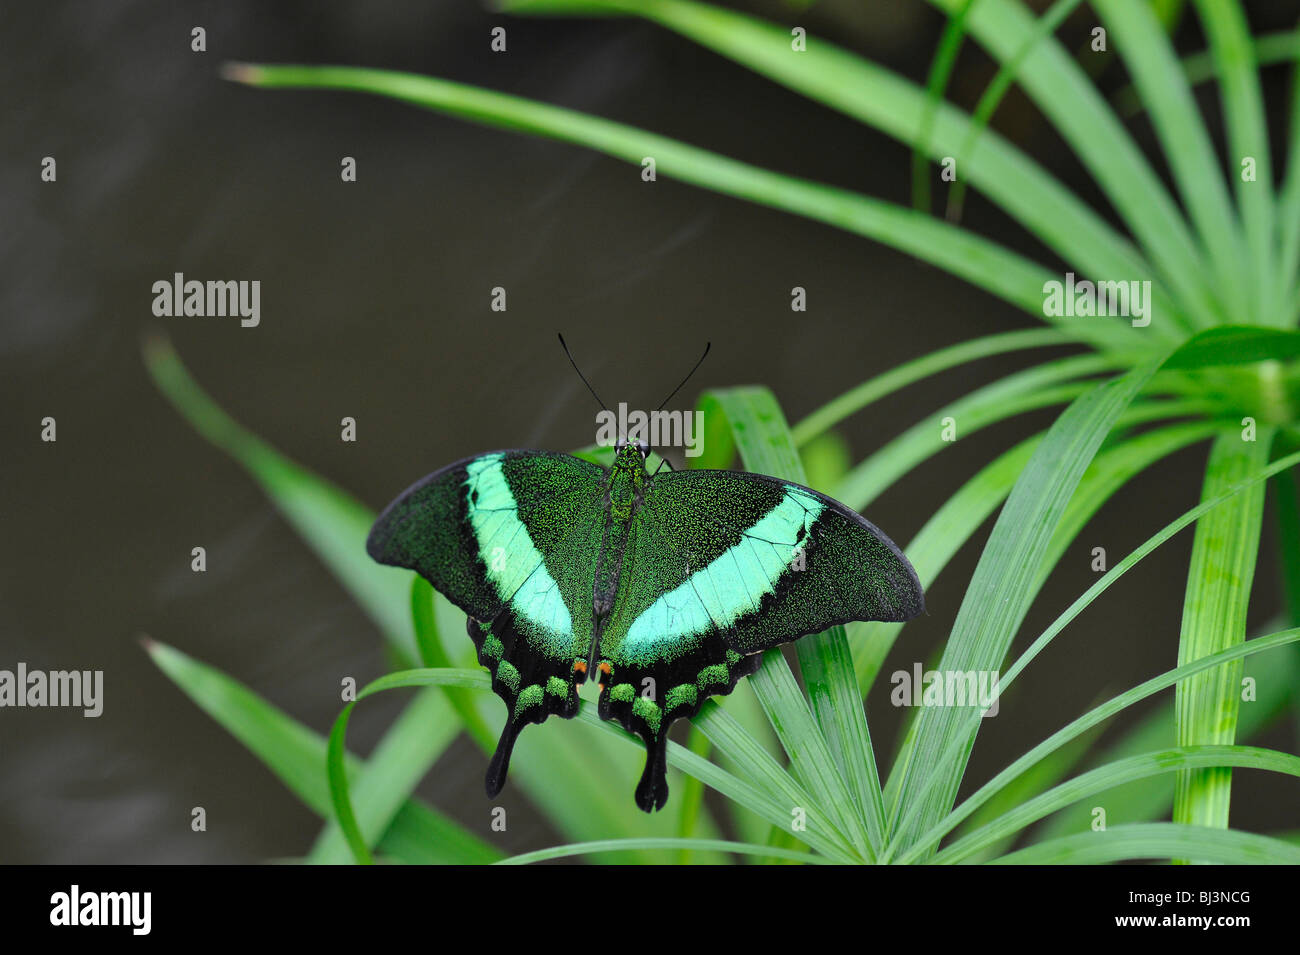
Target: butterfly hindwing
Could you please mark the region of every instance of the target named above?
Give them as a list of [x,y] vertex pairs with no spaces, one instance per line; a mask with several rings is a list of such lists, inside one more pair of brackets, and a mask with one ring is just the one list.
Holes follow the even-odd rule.
[[849,620],[903,621],[923,610],[923,593],[911,565],[891,541],[859,515],[833,499],[802,486],[761,475],[727,471],[679,471],[660,474],[650,481],[630,532],[618,602],[600,639],[598,658],[610,667],[601,696],[601,716],[616,719],[646,742],[649,758],[636,798],[643,809],[658,808],[667,796],[662,757],[672,721],[695,716],[707,696],[729,693],[739,678],[757,667],[760,651]]
[[503,786],[514,741],[524,724],[543,722],[551,713],[572,718],[578,708],[577,685],[584,680],[592,634],[592,581],[604,523],[602,468],[566,454],[536,451],[501,451],[466,459],[427,476],[398,497],[378,518],[366,543],[369,554],[379,562],[415,570],[468,615],[467,628],[481,663],[492,673],[494,690],[507,705],[507,721],[488,772],[487,789],[492,796]]

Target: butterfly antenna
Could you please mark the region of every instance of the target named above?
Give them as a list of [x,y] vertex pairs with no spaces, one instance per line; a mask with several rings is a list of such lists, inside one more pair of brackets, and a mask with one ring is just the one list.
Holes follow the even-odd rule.
[[691,370],[663,401],[656,410],[662,410],[666,405],[676,394],[690,379],[706,358],[711,348],[711,342],[707,342],[703,353]]
[[602,409],[607,410],[608,406],[601,400],[589,382],[578,367],[562,335],[563,334],[556,333],[560,343],[573,368],[589,391]]

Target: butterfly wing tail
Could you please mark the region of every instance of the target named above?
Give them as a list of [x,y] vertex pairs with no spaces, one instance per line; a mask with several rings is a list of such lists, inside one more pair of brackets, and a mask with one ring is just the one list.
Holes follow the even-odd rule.
[[490,761],[486,776],[486,793],[489,798],[494,798],[499,794],[504,786],[514,745],[523,724],[508,719],[504,726],[497,746]]
[[668,741],[666,733],[661,733],[646,741],[647,749],[647,759],[645,767],[635,792],[635,799],[638,807],[648,813],[661,809],[666,805],[669,791],[666,775],[666,750]]
[[578,669],[571,660],[566,663],[531,652],[513,614],[507,608],[488,624],[471,617],[467,618],[467,631],[476,646],[479,662],[492,673],[492,689],[505,703],[507,708],[506,721],[487,771],[486,788],[489,797],[495,797],[504,786],[514,745],[522,729],[529,723],[540,723],[553,714],[569,719],[577,714],[579,702],[576,684],[585,679],[585,669]]
[[[604,676],[597,710],[602,719],[614,720],[644,741],[647,754],[645,767],[635,792],[636,805],[647,813],[662,809],[667,801],[669,790],[666,775],[666,754],[671,724],[677,720],[694,718],[708,696],[729,694],[741,678],[753,672],[762,660],[760,655],[746,656],[728,651],[720,638],[715,635],[698,651],[662,669],[612,664],[604,660],[599,671]],[[667,688],[662,694],[644,689],[657,684],[646,678],[663,678]]]

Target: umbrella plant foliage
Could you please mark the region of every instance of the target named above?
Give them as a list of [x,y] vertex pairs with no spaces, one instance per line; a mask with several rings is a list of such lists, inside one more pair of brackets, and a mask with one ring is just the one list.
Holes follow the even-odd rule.
[[[676,808],[648,817],[632,808],[620,782],[636,775],[636,744],[586,703],[569,730],[533,734],[517,754],[512,776],[569,844],[503,861],[526,862],[580,855],[607,861],[1076,862],[1158,859],[1300,863],[1300,851],[1288,840],[1227,828],[1234,768],[1300,776],[1300,757],[1237,743],[1292,705],[1300,634],[1300,532],[1293,467],[1300,459],[1300,286],[1300,96],[1293,97],[1287,142],[1269,143],[1259,62],[1286,63],[1300,47],[1295,37],[1254,38],[1236,0],[1199,0],[1191,5],[1210,47],[1180,62],[1167,28],[1181,4],[1091,0],[1106,49],[1069,52],[1054,33],[1079,0],[1058,0],[1040,18],[1019,0],[930,0],[950,18],[925,87],[819,38],[736,12],[683,0],[511,0],[511,13],[639,16],[910,146],[918,158],[914,208],[756,167],[643,129],[446,79],[350,67],[230,64],[227,77],[256,87],[345,90],[383,96],[487,125],[552,138],[637,164],[653,156],[658,175],[811,219],[906,252],[1028,312],[1037,327],[975,339],[924,355],[852,389],[790,428],[775,396],[762,386],[706,391],[700,400],[710,432],[700,466],[742,466],[816,487],[858,509],[943,451],[942,419],[960,421],[963,436],[1037,408],[1063,408],[1051,427],[993,458],[945,502],[905,549],[927,588],[991,515],[997,514],[936,666],[942,672],[998,671],[1003,692],[1071,621],[1158,546],[1186,528],[1193,538],[1177,647],[1169,646],[1169,670],[1085,712],[957,801],[982,718],[978,707],[918,706],[890,767],[878,763],[864,704],[900,625],[856,622],[796,642],[797,669],[775,650],[732,696],[702,708],[684,745],[669,745]],[[160,667],[327,821],[307,860],[493,861],[502,853],[411,793],[461,731],[490,753],[500,715],[464,636],[464,617],[418,578],[370,563],[363,547],[373,512],[241,429],[197,386],[165,342],[149,343],[145,360],[159,387],[204,436],[239,461],[380,628],[398,668],[364,688],[323,738],[224,675],[159,642],[147,647]],[[1022,634],[1022,624],[1045,579],[1092,515],[1135,476],[1191,444],[1206,449],[1201,496],[1153,519],[1146,542],[1112,566],[1041,634]],[[1052,356],[949,402],[856,464],[843,461],[833,428],[890,393],[984,356],[1053,349]],[[1109,205],[1096,210],[989,124],[1001,97],[1014,83],[1069,146]],[[1247,638],[1246,617],[1270,492],[1286,603],[1265,635]],[[1042,263],[955,223],[966,188],[999,206],[1057,258]],[[350,711],[375,692],[419,688],[368,760],[345,750]],[[1001,66],[972,114],[942,97],[958,48],[969,39]],[[1145,290],[1142,309],[1109,318],[1048,301],[1072,282],[1121,283]],[[1219,154],[1191,92],[1194,81],[1218,84],[1227,150]],[[1157,695],[1164,701],[1110,748],[1091,745],[1111,717]],[[1132,82],[1117,110],[1095,86],[1096,57],[1118,58]],[[955,170],[946,219],[929,214],[929,160]],[[1113,824],[1098,832],[1069,811],[1103,796]],[[1124,122],[1138,111],[1151,123],[1159,152],[1144,154]],[[1255,703],[1241,706],[1242,678],[1267,664]],[[591,767],[609,764],[609,779],[588,783]],[[1009,654],[1017,636],[1033,640],[1018,658]]]

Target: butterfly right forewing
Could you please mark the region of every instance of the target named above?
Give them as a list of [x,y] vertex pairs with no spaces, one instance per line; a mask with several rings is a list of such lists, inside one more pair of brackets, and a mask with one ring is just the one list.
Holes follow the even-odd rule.
[[646,741],[649,759],[636,798],[643,809],[660,808],[667,796],[663,767],[668,728],[674,720],[693,717],[708,696],[729,693],[739,678],[756,668],[759,652],[848,620],[906,620],[923,610],[923,595],[913,568],[896,546],[875,527],[839,502],[802,486],[761,475],[730,471],[681,471],[662,474],[651,481],[633,525],[618,606],[600,642],[599,655],[610,671],[601,698],[601,716],[617,720]]

